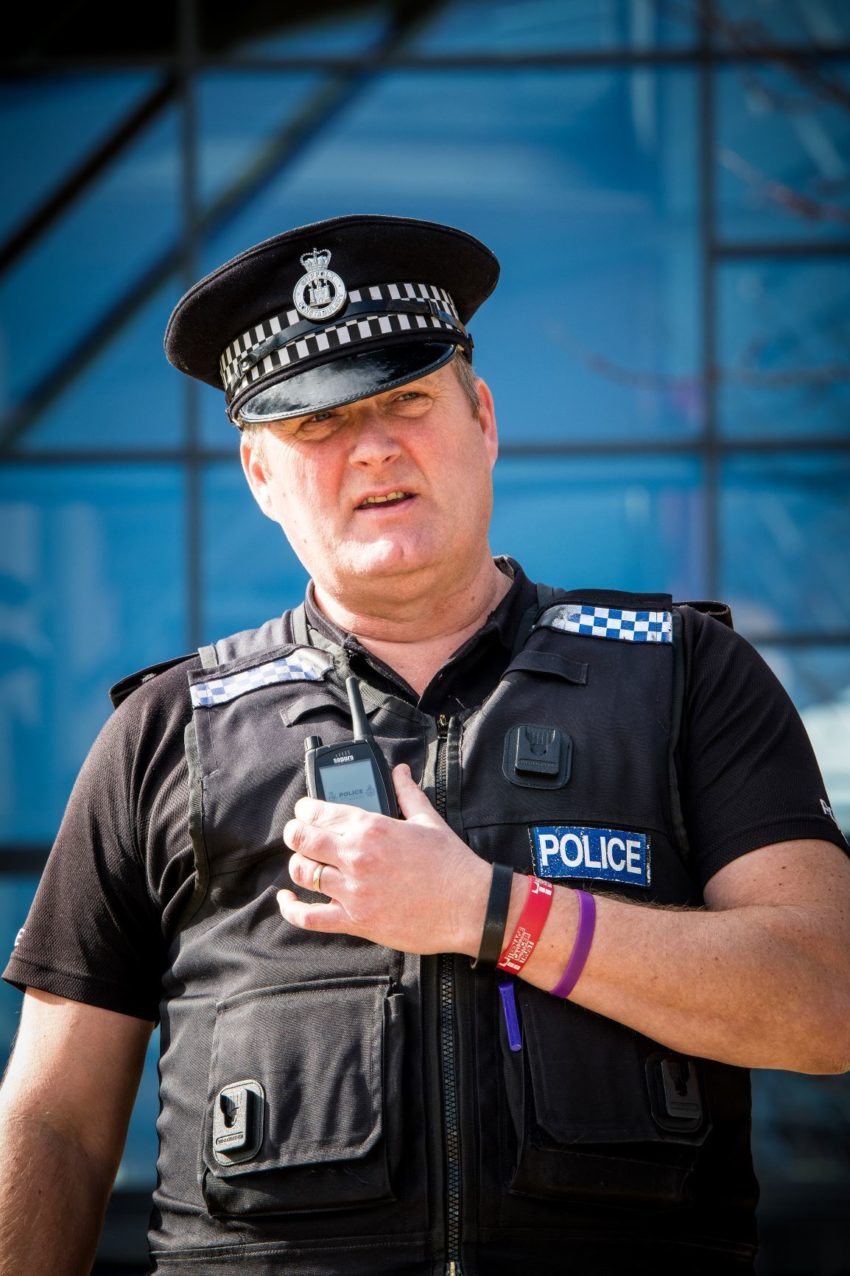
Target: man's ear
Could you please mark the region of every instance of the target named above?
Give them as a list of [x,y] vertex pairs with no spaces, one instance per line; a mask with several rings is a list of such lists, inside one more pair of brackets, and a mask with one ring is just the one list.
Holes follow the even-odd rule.
[[273,518],[271,507],[271,492],[263,445],[264,441],[262,434],[255,431],[243,431],[240,440],[240,459],[247,483],[261,511],[268,517]]
[[490,457],[491,467],[495,464],[498,454],[498,435],[494,399],[489,387],[483,379],[477,378],[477,388],[479,399],[479,408],[478,419]]

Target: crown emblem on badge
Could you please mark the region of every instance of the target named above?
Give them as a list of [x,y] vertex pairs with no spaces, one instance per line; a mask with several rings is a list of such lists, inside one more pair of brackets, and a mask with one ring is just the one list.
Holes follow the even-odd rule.
[[330,262],[331,256],[331,252],[324,250],[314,249],[309,253],[305,254],[300,257],[300,261],[309,275],[318,275],[323,273],[327,268]]
[[293,301],[296,311],[307,319],[317,322],[333,317],[341,312],[347,301],[348,295],[345,285],[339,275],[328,269],[332,253],[327,250],[315,248],[301,256],[300,261],[306,272],[297,282],[293,294]]

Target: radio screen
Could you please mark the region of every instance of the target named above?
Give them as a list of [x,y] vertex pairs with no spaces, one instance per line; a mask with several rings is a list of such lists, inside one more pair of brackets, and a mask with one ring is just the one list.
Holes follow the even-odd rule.
[[380,799],[374,781],[373,764],[368,760],[356,760],[348,763],[320,765],[319,770],[322,787],[327,801],[354,805],[372,812],[381,813]]

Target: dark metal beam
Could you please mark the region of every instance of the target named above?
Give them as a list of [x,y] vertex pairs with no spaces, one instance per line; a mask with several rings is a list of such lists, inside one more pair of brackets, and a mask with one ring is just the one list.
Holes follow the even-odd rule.
[[[202,464],[236,461],[238,440],[236,431],[231,426],[232,447],[192,447],[178,445],[171,449],[159,446],[146,449],[142,447],[82,449],[46,448],[31,452],[10,452],[3,457],[3,466],[16,467],[172,464],[176,466],[195,460]],[[569,459],[598,458],[612,459],[634,457],[702,457],[706,448],[701,435],[680,438],[598,439],[504,440],[500,442],[499,457],[512,459],[559,458]],[[816,435],[777,437],[718,437],[714,445],[719,459],[756,454],[761,456],[828,453],[838,460],[850,457],[850,437],[822,434]]]
[[[282,71],[303,70],[350,73],[366,69],[410,70],[415,71],[493,70],[520,68],[563,69],[614,66],[680,65],[695,64],[706,56],[698,45],[683,44],[679,47],[656,46],[638,49],[626,47],[586,50],[542,50],[513,53],[418,53],[398,50],[385,58],[367,52],[361,55],[331,55],[309,54],[286,56],[204,55],[199,58],[198,70]],[[34,58],[19,62],[0,59],[0,76],[11,80],[67,71],[99,72],[120,69],[161,69],[175,64],[174,58],[121,56],[112,58]],[[850,43],[803,47],[766,43],[755,49],[711,48],[710,59],[718,64],[778,63],[808,67],[815,63],[834,63],[850,58]]]
[[27,219],[0,245],[0,273],[8,269],[68,208],[90,185],[105,168],[137,137],[168,103],[174,95],[176,85],[174,77],[169,75],[131,111],[112,133],[90,152],[70,175],[58,184]]
[[48,858],[50,848],[49,844],[34,844],[26,845],[12,844],[4,845],[0,844],[0,874],[8,875],[40,875]]
[[749,241],[727,242],[715,241],[711,246],[711,255],[720,260],[754,259],[779,257],[802,258],[830,258],[850,255],[850,234],[844,239],[809,239],[774,241]]
[[713,0],[698,0],[698,28],[701,57],[698,72],[698,148],[701,339],[701,383],[704,415],[702,440],[704,503],[704,560],[705,582],[709,598],[718,595],[720,574],[720,459],[718,451],[717,372],[717,317],[714,262],[711,249],[715,239],[715,139],[714,116],[715,103],[714,86],[715,69],[710,40],[710,30],[713,13]]

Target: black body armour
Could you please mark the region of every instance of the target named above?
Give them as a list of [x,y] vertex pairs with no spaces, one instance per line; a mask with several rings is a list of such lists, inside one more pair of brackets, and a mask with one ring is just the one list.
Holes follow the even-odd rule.
[[[289,880],[282,830],[304,788],[304,737],[335,743],[350,736],[344,650],[309,645],[302,611],[202,650],[204,668],[190,675],[195,716],[187,732],[197,887],[172,946],[163,994],[159,1179],[150,1238],[155,1272],[394,1276],[501,1276],[508,1273],[718,1273],[751,1271],[756,1190],[749,1151],[749,1084],[747,1071],[705,1060],[686,1059],[631,1030],[516,979],[513,984],[522,1048],[510,1048],[496,972],[473,970],[466,956],[413,957],[355,938],[304,932],[283,921],[274,896]],[[406,761],[437,809],[479,856],[560,882],[643,902],[695,906],[702,902],[688,869],[673,763],[683,681],[677,614],[668,596],[552,595],[495,689],[480,707],[440,725],[403,699],[361,684],[372,728],[391,765]],[[610,619],[612,606],[639,628],[628,642]]]

